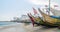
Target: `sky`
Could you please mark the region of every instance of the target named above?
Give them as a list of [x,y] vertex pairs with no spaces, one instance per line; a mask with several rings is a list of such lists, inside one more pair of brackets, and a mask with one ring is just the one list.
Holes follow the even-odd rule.
[[[32,7],[37,8],[41,7],[47,4],[48,6],[48,0],[0,0],[0,21],[8,21],[13,19],[13,17],[21,17],[21,15],[24,15],[31,12],[32,13],[33,13],[32,8]],[[59,5],[60,1],[59,3],[60,0],[51,0],[52,5],[55,4]]]

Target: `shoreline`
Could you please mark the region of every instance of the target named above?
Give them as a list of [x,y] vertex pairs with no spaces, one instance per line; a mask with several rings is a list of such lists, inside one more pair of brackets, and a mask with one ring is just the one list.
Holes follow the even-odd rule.
[[32,24],[26,25],[23,23],[17,23],[12,25],[11,25],[3,27],[4,28],[0,28],[0,31],[3,32],[49,32],[47,31],[51,32],[55,32],[60,31],[60,29],[56,28],[44,28],[41,26],[37,27],[33,27]]

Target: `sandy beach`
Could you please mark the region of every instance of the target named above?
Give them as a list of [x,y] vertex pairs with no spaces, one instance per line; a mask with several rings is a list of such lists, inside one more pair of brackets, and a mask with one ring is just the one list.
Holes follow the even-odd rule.
[[60,29],[56,28],[50,28],[39,26],[37,27],[33,27],[31,23],[30,25],[26,26],[25,25],[25,29],[29,32],[60,32]]
[[28,25],[22,24],[23,23],[19,23],[9,26],[7,26],[0,28],[0,32],[60,32],[60,29],[56,28],[44,28],[40,26],[38,27],[33,27],[32,24]]

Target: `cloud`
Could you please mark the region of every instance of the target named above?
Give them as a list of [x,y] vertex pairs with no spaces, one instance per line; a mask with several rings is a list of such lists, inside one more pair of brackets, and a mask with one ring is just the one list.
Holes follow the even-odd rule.
[[[30,3],[37,5],[49,5],[49,0],[29,0]],[[55,2],[51,2],[51,6],[55,5],[59,5]]]
[[39,5],[43,5],[48,4],[47,1],[39,0],[29,0],[29,2],[33,3],[31,4]]

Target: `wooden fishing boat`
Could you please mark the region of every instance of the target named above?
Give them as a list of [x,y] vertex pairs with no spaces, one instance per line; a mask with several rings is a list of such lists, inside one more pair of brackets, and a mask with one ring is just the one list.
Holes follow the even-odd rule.
[[43,25],[44,23],[44,22],[39,16],[37,17],[32,16],[31,14],[27,14],[32,22],[33,26],[36,24],[37,24],[37,26]]
[[44,24],[47,26],[53,26],[51,27],[60,26],[60,19],[50,17],[50,16],[44,13],[38,8],[39,11],[43,17]]

